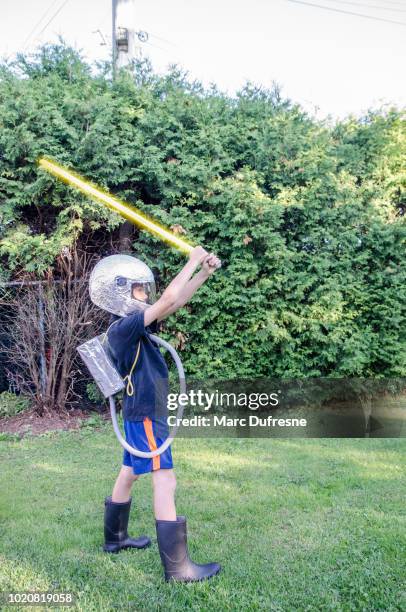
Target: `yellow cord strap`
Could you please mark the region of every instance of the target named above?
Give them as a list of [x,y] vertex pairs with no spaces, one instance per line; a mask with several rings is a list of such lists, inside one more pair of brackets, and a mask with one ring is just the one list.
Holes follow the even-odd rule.
[[[132,383],[131,378],[133,372],[139,357],[141,343],[141,339],[138,344],[138,347],[136,355],[130,371],[129,374],[126,375],[123,380],[127,380],[127,382],[126,391],[128,396],[132,396],[134,392],[134,388]],[[117,321],[114,321],[109,327],[105,333],[103,339],[102,343],[103,345],[108,337],[108,333],[110,329]]]
[[136,355],[130,371],[128,375],[124,378],[124,382],[126,379],[127,381],[126,391],[128,396],[132,396],[134,392],[134,388],[131,379],[132,374],[138,360],[139,354],[140,353],[141,339],[138,344],[138,347]]

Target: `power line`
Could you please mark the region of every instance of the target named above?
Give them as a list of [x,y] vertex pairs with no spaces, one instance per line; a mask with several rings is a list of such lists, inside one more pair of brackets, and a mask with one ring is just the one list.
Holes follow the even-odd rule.
[[337,4],[347,4],[358,7],[366,7],[385,11],[396,12],[406,12],[406,9],[393,8],[389,8],[381,6],[370,4],[361,3],[353,2],[349,0],[323,0],[329,2],[333,2]]
[[149,35],[154,38],[156,38],[156,39],[166,43],[172,46],[177,46],[176,43],[174,43],[170,41],[165,38],[163,38],[155,34],[149,32]]
[[168,50],[160,46],[150,42],[151,41],[146,41],[146,44],[150,46],[151,47],[158,49],[165,52],[166,54],[168,51]]
[[25,49],[31,37],[37,28],[42,22],[50,11],[55,5],[60,0],[54,0],[51,4],[46,10],[40,19],[35,25],[25,40],[23,44],[23,47],[25,51]]
[[406,4],[402,1],[390,0],[380,0],[383,1],[387,4],[393,4],[403,6]]
[[102,24],[104,27],[104,23],[108,17],[110,21],[111,15],[111,7],[109,7],[104,13],[103,17],[100,20],[97,26],[96,30],[101,28]]
[[399,25],[406,26],[406,22],[401,22],[393,20],[377,17],[369,15],[357,13],[340,9],[329,7],[300,0],[285,0],[288,2],[300,4],[307,6],[319,8],[330,11],[366,18],[372,20],[384,22]]
[[65,0],[61,6],[59,8],[53,15],[51,18],[37,36],[36,39],[38,39],[48,27],[69,1],[70,0]]

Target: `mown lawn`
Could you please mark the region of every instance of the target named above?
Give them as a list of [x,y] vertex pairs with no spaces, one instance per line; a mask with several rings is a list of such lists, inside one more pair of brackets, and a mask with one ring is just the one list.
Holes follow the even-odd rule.
[[130,534],[146,533],[153,536],[153,546],[143,551],[126,551],[110,556],[102,552],[104,495],[109,494],[121,462],[121,451],[110,425],[0,442],[0,591],[71,591],[77,595],[77,610],[92,611],[129,610],[197,610],[201,611],[246,610],[406,610],[405,587],[406,564],[405,475],[406,439],[190,440],[176,439],[173,450],[178,479],[177,512],[188,516],[191,554],[196,561],[220,560],[224,568],[221,574],[209,582],[193,584],[168,584],[164,583],[155,537],[150,478],[144,475],[134,486]]

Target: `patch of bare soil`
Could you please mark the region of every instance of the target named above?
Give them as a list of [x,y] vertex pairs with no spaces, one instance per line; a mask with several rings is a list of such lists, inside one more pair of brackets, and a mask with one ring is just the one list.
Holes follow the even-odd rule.
[[31,410],[22,413],[12,417],[0,419],[0,432],[5,433],[16,434],[23,437],[27,433],[38,435],[51,430],[67,430],[78,429],[82,421],[91,417],[94,413],[77,409],[64,413],[51,413],[40,416],[35,412]]

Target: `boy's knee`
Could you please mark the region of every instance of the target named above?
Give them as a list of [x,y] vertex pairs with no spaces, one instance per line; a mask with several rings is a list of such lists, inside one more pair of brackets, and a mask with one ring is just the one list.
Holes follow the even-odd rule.
[[128,483],[132,483],[139,478],[139,475],[135,474],[134,473],[132,468],[128,466],[122,466],[121,472],[120,475],[121,478]]

